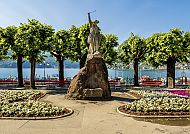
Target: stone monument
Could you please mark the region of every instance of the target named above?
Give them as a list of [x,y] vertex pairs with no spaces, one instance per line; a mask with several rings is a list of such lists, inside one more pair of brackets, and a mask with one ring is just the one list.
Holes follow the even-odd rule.
[[87,41],[89,44],[88,53],[85,65],[83,68],[81,68],[79,72],[74,76],[68,89],[67,98],[76,99],[90,99],[88,100],[95,99],[110,99],[111,97],[111,92],[108,80],[108,73],[107,68],[105,62],[102,57],[100,52],[98,51],[101,40],[100,32],[100,28],[96,25],[100,22],[98,20],[92,21],[90,17],[90,13],[88,13],[88,16],[90,28],[90,33],[88,37],[88,41]]

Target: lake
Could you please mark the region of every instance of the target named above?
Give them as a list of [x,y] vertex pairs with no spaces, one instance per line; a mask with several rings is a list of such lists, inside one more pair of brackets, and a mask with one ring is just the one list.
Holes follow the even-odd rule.
[[[116,70],[108,69],[109,77],[113,77],[111,78],[117,77],[132,78],[133,76],[134,71],[132,70]],[[154,78],[166,77],[166,70],[140,70],[139,73],[139,77],[146,75],[150,76]],[[14,78],[17,77],[17,68],[0,68],[0,77],[1,79],[10,77],[10,76]],[[71,68],[73,69],[65,69],[64,74],[65,78],[69,77],[73,77],[79,70],[80,69],[75,69]],[[45,71],[45,76],[48,77],[46,76],[50,77],[55,74],[58,74],[58,69],[56,68],[46,68]],[[36,78],[40,78],[44,77],[44,69],[42,68],[36,68]],[[29,79],[30,73],[30,68],[23,68],[23,76],[25,79]],[[183,70],[176,70],[176,78],[180,77],[184,74],[183,71]],[[185,74],[188,77],[190,77],[190,70],[184,70]]]

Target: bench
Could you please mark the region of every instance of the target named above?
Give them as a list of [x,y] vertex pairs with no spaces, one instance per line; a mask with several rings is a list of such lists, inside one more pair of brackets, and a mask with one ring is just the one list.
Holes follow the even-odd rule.
[[117,88],[115,87],[120,88],[121,84],[120,86],[120,81],[118,80],[109,80],[109,84],[111,88],[112,87]]
[[140,85],[145,86],[153,86],[157,87],[162,85],[162,81],[158,80],[145,80],[147,81],[142,81],[142,84]]
[[0,80],[0,85],[17,85],[18,83],[18,81],[16,80]]
[[55,86],[64,87],[64,86],[68,87],[70,85],[70,81],[66,80],[49,80],[44,83],[48,86]]
[[[70,85],[70,81],[66,80],[59,80],[61,81],[57,80],[35,80],[35,84],[37,85],[41,85],[54,86],[61,86],[61,87],[65,86],[69,86]],[[30,81],[29,80],[25,80],[24,84],[26,85],[30,85]]]

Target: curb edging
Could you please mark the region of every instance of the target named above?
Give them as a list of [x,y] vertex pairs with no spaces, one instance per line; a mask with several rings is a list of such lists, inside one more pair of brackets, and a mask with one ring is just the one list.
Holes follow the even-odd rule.
[[118,106],[116,111],[120,114],[130,117],[143,118],[190,118],[190,115],[185,115],[177,116],[171,115],[165,116],[159,115],[161,116],[155,116],[151,115],[149,116],[141,115],[143,116],[129,114],[125,113],[120,111],[119,109],[120,105],[119,108]]
[[69,108],[65,108],[70,111],[69,113],[62,115],[50,117],[0,117],[0,119],[7,120],[45,120],[52,119],[56,119],[68,116],[74,113],[75,112],[71,109]]

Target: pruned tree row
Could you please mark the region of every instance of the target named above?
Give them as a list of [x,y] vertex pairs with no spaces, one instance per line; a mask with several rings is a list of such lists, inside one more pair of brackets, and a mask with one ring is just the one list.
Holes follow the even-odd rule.
[[187,63],[189,59],[188,59],[190,55],[190,33],[188,32],[184,33],[181,29],[175,28],[168,31],[170,32],[152,34],[151,36],[145,39],[133,34],[125,41],[121,44],[120,48],[120,52],[119,59],[124,63],[128,64],[132,62],[133,62],[134,66],[134,85],[136,86],[140,85],[138,83],[138,63],[141,62],[145,61],[154,67],[158,67],[163,65],[167,65],[167,86],[168,84],[168,77],[172,78],[174,87],[175,87],[175,64],[176,62],[183,63]]
[[[17,60],[18,76],[18,87],[24,87],[23,81],[23,77],[22,68],[23,59],[29,60],[30,64],[30,87],[35,89],[35,66],[37,62],[42,62],[44,57],[45,52],[48,52],[55,57],[58,63],[59,71],[59,80],[64,80],[64,60],[69,59],[73,61],[80,61],[80,67],[84,66],[87,54],[88,47],[87,40],[89,33],[89,25],[85,24],[79,27],[73,26],[68,30],[62,29],[55,31],[53,27],[49,25],[42,23],[34,19],[30,19],[27,23],[21,23],[18,27],[14,26],[9,26],[5,28],[0,28],[0,59],[11,58]],[[102,34],[102,42],[100,48],[101,53],[102,53],[105,60],[109,65],[116,61],[117,57],[117,51],[115,48],[118,44],[118,38],[111,34]],[[12,51],[12,56],[8,58],[7,54],[9,50]]]

